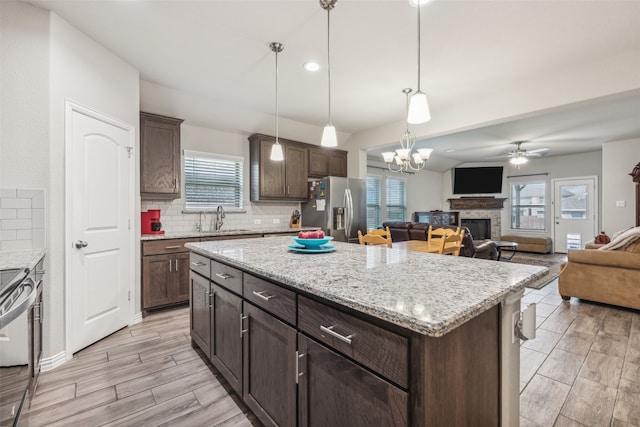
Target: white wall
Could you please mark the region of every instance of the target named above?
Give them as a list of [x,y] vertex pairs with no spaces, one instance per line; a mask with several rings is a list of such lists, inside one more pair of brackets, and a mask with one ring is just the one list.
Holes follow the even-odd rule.
[[[64,128],[65,98],[138,127],[139,76],[137,71],[54,14],[23,2],[1,2],[2,94],[2,187],[47,189],[47,286],[44,292],[46,308],[44,322],[44,358],[60,355],[65,349],[65,242],[65,139]],[[137,291],[141,286],[137,283],[133,285]],[[139,308],[139,294],[136,303]]]
[[[607,143],[603,145],[602,158],[602,170],[603,174],[602,187],[602,224],[601,229],[607,232],[610,236],[615,232],[635,225],[635,184],[629,174],[640,161],[640,139],[632,139]],[[617,200],[625,203],[625,207],[616,207]]]
[[[502,193],[491,195],[496,197],[509,198],[509,190],[510,176],[519,179],[524,175],[532,175],[531,180],[544,180],[547,184],[547,198],[551,198],[551,180],[558,178],[596,176],[599,182],[603,174],[602,161],[602,153],[598,151],[573,155],[551,157],[533,158],[518,168],[507,162],[501,163],[468,163],[460,165],[460,167],[495,166],[504,165]],[[502,227],[501,234],[534,234],[552,237],[551,230],[552,212],[548,209],[546,217],[546,230],[542,232],[527,232],[519,230],[513,233],[510,229],[509,199],[504,202],[505,207],[501,212],[501,221]],[[442,173],[442,196],[443,210],[449,210],[447,199],[460,197],[452,194],[452,170]],[[601,200],[602,188],[600,184],[599,200]]]

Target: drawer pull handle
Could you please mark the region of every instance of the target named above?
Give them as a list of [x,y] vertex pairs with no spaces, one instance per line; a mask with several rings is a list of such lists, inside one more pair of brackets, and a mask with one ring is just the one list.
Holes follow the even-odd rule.
[[206,266],[206,263],[204,263],[199,261],[197,262],[191,262],[192,265],[196,267],[201,267]]
[[257,296],[266,301],[268,301],[273,298],[275,298],[275,295],[273,295],[267,296],[263,293],[267,291],[261,291],[259,292],[253,291],[253,294]]
[[246,318],[247,320],[249,316],[244,316],[241,312],[240,314],[240,338],[244,338],[243,337],[244,332],[248,332],[248,329],[244,329],[244,321]]
[[232,278],[233,276],[227,273],[216,273],[216,276],[224,280],[226,280]]
[[344,336],[334,331],[333,329],[335,326],[326,327],[321,325],[320,328],[322,331],[348,344],[351,344],[352,342],[351,338],[355,335],[353,334],[347,336]]
[[177,245],[173,246],[166,246],[165,249],[177,249],[181,248],[181,245]]

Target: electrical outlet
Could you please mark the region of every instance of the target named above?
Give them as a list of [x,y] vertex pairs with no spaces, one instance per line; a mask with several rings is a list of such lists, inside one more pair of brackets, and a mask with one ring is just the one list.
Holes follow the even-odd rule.
[[278,224],[280,223],[280,219],[279,218],[275,218],[274,220],[273,218],[273,222],[274,224]]
[[262,223],[261,219],[254,219],[254,224],[256,225],[260,225]]
[[622,201],[616,201],[616,207],[620,208],[624,208],[626,206],[626,202],[624,200]]

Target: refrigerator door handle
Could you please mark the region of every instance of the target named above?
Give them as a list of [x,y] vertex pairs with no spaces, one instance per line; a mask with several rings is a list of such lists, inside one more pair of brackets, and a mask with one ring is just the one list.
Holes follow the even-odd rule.
[[348,187],[345,191],[345,207],[346,213],[345,211],[346,223],[346,241],[348,242],[351,235],[351,229],[353,218],[353,208],[352,201],[351,192]]

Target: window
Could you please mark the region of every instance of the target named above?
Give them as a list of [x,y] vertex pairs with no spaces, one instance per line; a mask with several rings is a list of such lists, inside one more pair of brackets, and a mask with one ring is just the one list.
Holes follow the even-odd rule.
[[380,227],[382,223],[381,218],[381,178],[377,176],[367,176],[366,185],[367,221],[367,227],[370,229],[374,229]]
[[519,182],[511,184],[511,228],[523,230],[545,230],[545,200],[546,186],[545,182]]
[[406,179],[391,178],[387,177],[386,180],[386,221],[405,221],[406,219],[407,204],[406,187],[407,182]]
[[221,205],[226,208],[243,208],[243,158],[187,151],[185,149],[184,156],[185,184],[185,209],[190,210],[207,210],[214,209]]

